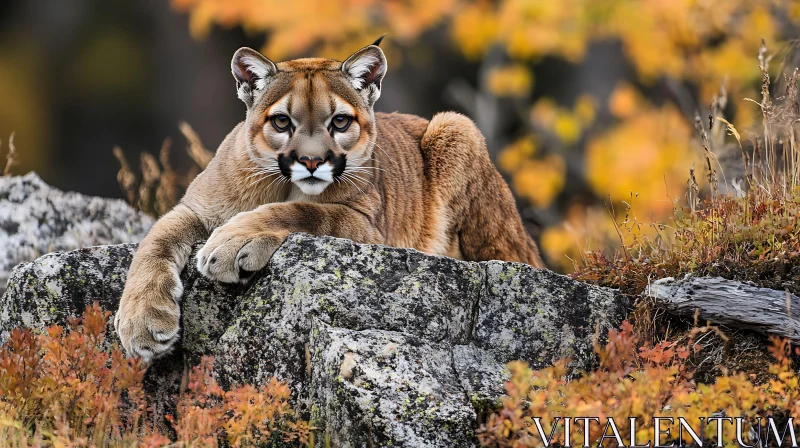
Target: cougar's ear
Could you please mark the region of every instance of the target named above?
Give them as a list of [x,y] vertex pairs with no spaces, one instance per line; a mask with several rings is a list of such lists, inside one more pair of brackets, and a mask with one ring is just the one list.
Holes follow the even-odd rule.
[[253,105],[255,91],[266,89],[271,79],[277,72],[277,66],[270,60],[257,51],[247,47],[243,47],[236,51],[231,62],[231,70],[237,84],[237,95],[246,104],[248,108]]
[[387,63],[383,51],[376,45],[370,45],[361,49],[345,60],[342,65],[342,70],[348,77],[355,90],[360,90],[371,106],[379,98],[380,94],[382,81],[387,69]]

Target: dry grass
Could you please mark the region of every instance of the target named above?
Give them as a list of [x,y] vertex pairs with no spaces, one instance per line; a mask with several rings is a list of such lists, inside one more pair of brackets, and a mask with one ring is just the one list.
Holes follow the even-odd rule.
[[[588,252],[572,276],[582,281],[615,288],[637,300],[637,306],[631,317],[634,330],[645,340],[655,343],[670,338],[685,338],[688,331],[702,323],[672,317],[643,293],[649,283],[661,278],[682,276],[688,273],[752,282],[760,286],[787,291],[800,296],[800,176],[800,145],[797,140],[800,127],[800,96],[798,92],[798,69],[781,74],[780,88],[772,96],[766,47],[763,43],[758,60],[763,76],[761,100],[747,100],[761,109],[763,119],[761,128],[741,133],[721,116],[728,100],[724,88],[711,104],[711,113],[706,121],[696,116],[695,123],[705,158],[705,193],[701,192],[694,166],[690,169],[684,206],[676,198],[673,217],[668,223],[643,223],[627,203],[624,217],[615,224],[623,247],[612,253]],[[751,372],[762,377],[767,361],[765,340],[749,333],[730,329],[716,329],[704,338],[704,357],[689,360],[698,370],[698,378],[711,381],[726,369]],[[732,172],[731,165],[720,164],[716,154],[734,151],[740,153],[742,180],[726,179],[726,169]],[[734,143],[726,143],[726,134],[733,137]],[[754,348],[758,356],[747,355]]]
[[123,150],[119,147],[114,147],[113,152],[121,167],[117,174],[117,178],[124,195],[126,201],[137,209],[154,216],[162,215],[171,209],[179,200],[192,180],[206,167],[213,157],[214,153],[207,150],[195,132],[188,123],[182,122],[179,127],[188,143],[186,150],[191,160],[190,168],[185,173],[179,173],[174,170],[170,161],[171,157],[172,140],[168,138],[164,141],[157,157],[147,151],[140,154],[140,176],[136,174],[127,160]]
[[[764,76],[761,101],[755,102],[762,110],[763,125],[760,130],[747,133],[744,140],[740,134],[721,114],[727,100],[724,89],[712,104],[708,125],[698,116],[695,122],[706,159],[706,197],[702,201],[694,167],[689,172],[685,206],[675,205],[673,219],[668,223],[643,223],[629,206],[622,220],[615,222],[621,241],[633,241],[611,255],[598,252],[589,253],[574,275],[577,279],[618,288],[631,295],[639,295],[651,280],[692,272],[703,275],[720,275],[727,278],[752,281],[770,287],[783,289],[785,280],[794,280],[800,273],[796,268],[800,251],[800,230],[796,223],[800,213],[800,145],[797,140],[800,127],[800,96],[798,92],[798,71],[783,75],[783,90],[774,97],[770,95],[770,78],[767,72],[766,48],[762,47],[759,59]],[[730,151],[730,146],[724,143],[725,132],[734,137],[738,145],[744,171],[742,186],[733,179],[725,179],[725,174],[714,153],[718,151]],[[655,237],[649,236],[646,227],[654,229]],[[726,188],[719,187],[719,174]]]
[[4,151],[2,146],[2,142],[0,140],[0,157],[5,152],[5,157],[6,161],[2,172],[2,176],[8,176],[12,174],[14,169],[19,165],[19,159],[14,142],[15,133],[12,132],[9,138],[8,143],[8,149]]

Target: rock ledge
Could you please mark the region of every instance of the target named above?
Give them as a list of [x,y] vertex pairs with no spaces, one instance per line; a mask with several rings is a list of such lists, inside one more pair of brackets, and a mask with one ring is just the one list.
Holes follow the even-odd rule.
[[[595,362],[591,341],[597,332],[602,335],[625,319],[630,304],[609,290],[580,283],[560,275],[521,264],[492,261],[477,263],[426,255],[414,250],[355,244],[349,240],[293,234],[275,254],[269,266],[248,285],[224,285],[211,282],[197,273],[192,262],[182,276],[184,287],[181,348],[170,357],[157,362],[148,374],[158,397],[176,388],[185,363],[196,363],[202,355],[214,355],[221,384],[260,383],[274,375],[291,385],[297,407],[309,417],[333,446],[354,447],[381,446],[475,446],[476,410],[495,403],[503,391],[504,363],[522,358],[538,369],[569,356],[573,370],[592,368]],[[15,326],[41,328],[80,313],[87,304],[97,300],[106,309],[115,312],[135,246],[131,244],[88,248],[72,252],[50,254],[15,268],[0,307],[0,340]]]
[[152,218],[135,210],[122,200],[86,196],[72,192],[64,192],[46,184],[34,172],[24,176],[10,177],[0,177],[0,254],[0,295],[4,292],[7,279],[13,267],[19,263],[29,261],[44,253],[77,249],[82,247],[106,244],[131,243],[140,241],[153,223]]

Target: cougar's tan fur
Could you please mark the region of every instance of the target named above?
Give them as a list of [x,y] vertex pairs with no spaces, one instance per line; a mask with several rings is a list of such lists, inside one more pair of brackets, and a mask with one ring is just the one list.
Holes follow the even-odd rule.
[[[535,244],[524,229],[509,188],[491,162],[481,133],[470,119],[457,113],[441,113],[428,120],[413,115],[373,113],[373,105],[379,96],[386,63],[381,49],[371,44],[343,62],[326,59],[302,59],[275,64],[253,50],[241,49],[234,56],[232,67],[240,98],[248,105],[246,120],[235,127],[222,143],[208,167],[193,181],[181,202],[157,222],[140,245],[134,257],[114,324],[128,353],[149,360],[168,352],[179,336],[179,301],[183,290],[179,275],[188,261],[193,243],[208,239],[196,258],[200,272],[211,279],[227,282],[245,281],[249,274],[264,267],[276,249],[292,231],[346,238],[362,243],[377,243],[469,260],[496,260],[517,261],[544,267]],[[292,179],[312,175],[308,160],[318,161],[319,178]],[[347,122],[351,123],[344,132],[332,127]],[[283,132],[275,126],[291,123]]]

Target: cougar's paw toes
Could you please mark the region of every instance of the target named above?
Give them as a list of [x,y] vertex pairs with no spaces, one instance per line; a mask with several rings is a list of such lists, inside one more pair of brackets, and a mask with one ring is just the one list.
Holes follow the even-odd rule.
[[179,337],[179,321],[180,313],[178,305],[173,303],[160,306],[151,305],[136,307],[121,307],[115,317],[115,327],[123,346],[128,354],[133,357],[139,357],[146,363],[168,354],[173,348]]
[[206,243],[197,254],[197,267],[199,272],[210,279],[226,283],[245,282],[251,278],[254,273],[265,267],[274,251],[280,243],[277,239],[269,236],[226,235],[226,231],[220,232],[215,231]]

